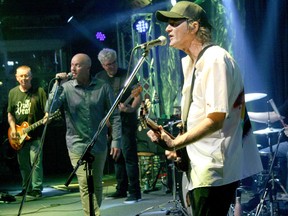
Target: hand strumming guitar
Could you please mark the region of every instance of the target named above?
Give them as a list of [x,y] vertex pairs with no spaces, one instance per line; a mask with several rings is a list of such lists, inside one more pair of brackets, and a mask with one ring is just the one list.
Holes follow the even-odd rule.
[[174,140],[176,139],[172,139],[169,135],[165,133],[165,131],[162,126],[159,126],[159,132],[154,132],[153,130],[149,130],[147,133],[148,137],[150,138],[152,142],[158,142],[161,140],[165,142],[169,150],[166,149],[165,151],[165,155],[167,158],[167,159],[176,161],[180,158],[177,155],[176,151],[174,147]]

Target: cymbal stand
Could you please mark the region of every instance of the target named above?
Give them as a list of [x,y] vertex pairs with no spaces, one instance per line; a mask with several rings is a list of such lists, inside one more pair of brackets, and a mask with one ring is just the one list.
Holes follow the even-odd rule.
[[281,130],[278,134],[278,140],[276,148],[274,152],[271,143],[271,137],[267,133],[267,137],[270,150],[270,160],[269,158],[270,165],[269,172],[267,178],[265,182],[265,189],[263,194],[258,205],[257,206],[255,216],[259,216],[263,207],[266,197],[269,193],[270,214],[271,216],[278,215],[278,205],[275,209],[275,201],[277,197],[277,192],[275,189],[275,183],[277,183],[286,195],[287,193],[287,192],[284,187],[279,180],[280,179],[276,179],[273,170],[275,159],[278,152],[278,150],[282,133],[282,131]]
[[[171,214],[177,216],[189,216],[188,212],[187,211],[182,205],[180,201],[176,197],[177,190],[176,173],[176,168],[174,162],[169,165],[170,167],[171,165],[172,181],[172,193],[173,199],[167,202],[169,203],[173,203],[175,205],[166,211],[166,215],[170,215]],[[168,122],[167,126],[169,126],[170,133],[173,134],[173,127],[175,123],[173,121],[169,121],[171,122]],[[141,214],[154,208],[155,207],[150,207],[135,215],[138,216]]]
[[[170,167],[171,165],[172,177],[172,192],[173,200],[172,200],[167,203],[174,203],[174,205],[169,211],[168,209],[166,215],[168,215],[171,213],[174,215],[182,215],[189,216],[189,215],[186,209],[182,206],[181,202],[177,199],[176,198],[177,187],[176,176],[176,168],[174,162],[169,165]],[[173,127],[175,123],[173,121],[169,121],[171,122],[168,122],[169,129],[171,134],[173,134]]]
[[172,214],[173,215],[179,215],[189,216],[189,215],[186,209],[184,208],[179,200],[180,199],[176,199],[176,194],[177,192],[176,187],[177,189],[176,174],[176,168],[174,163],[172,163],[168,166],[171,166],[172,174],[173,185],[172,190],[172,194],[173,198],[170,202],[169,200],[168,203],[174,203],[174,206],[168,210],[167,209],[166,215],[170,215],[171,212]]

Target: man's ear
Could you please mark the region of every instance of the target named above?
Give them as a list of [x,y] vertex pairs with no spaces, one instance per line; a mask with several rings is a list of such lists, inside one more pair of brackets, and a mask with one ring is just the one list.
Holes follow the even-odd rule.
[[194,31],[194,30],[198,31],[199,25],[199,23],[195,21],[193,22],[189,22],[188,27],[189,31]]

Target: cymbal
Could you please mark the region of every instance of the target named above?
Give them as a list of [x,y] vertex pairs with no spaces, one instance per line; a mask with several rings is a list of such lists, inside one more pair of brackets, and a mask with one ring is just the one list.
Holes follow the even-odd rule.
[[248,102],[256,100],[261,99],[267,96],[267,94],[263,93],[247,93],[249,94],[245,94],[245,102]]
[[267,127],[267,128],[259,130],[252,132],[255,134],[261,134],[259,135],[264,134],[277,133],[281,131],[282,129],[281,128],[277,128]]

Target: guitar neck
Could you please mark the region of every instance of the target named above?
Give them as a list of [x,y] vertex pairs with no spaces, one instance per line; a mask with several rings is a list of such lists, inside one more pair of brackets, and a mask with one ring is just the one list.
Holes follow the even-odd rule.
[[133,97],[131,94],[124,102],[123,104],[126,106],[132,99]]
[[34,123],[28,127],[23,129],[24,134],[25,133],[28,133],[36,128],[42,124],[43,124],[44,119],[42,119]]
[[[146,118],[147,126],[152,130],[155,132],[156,132],[160,133],[159,126],[159,125],[149,118]],[[164,132],[169,136],[171,137],[169,138],[175,139],[175,137],[164,129]]]

